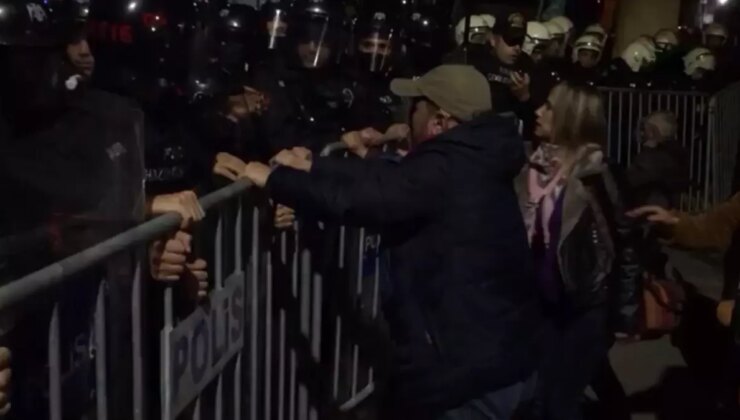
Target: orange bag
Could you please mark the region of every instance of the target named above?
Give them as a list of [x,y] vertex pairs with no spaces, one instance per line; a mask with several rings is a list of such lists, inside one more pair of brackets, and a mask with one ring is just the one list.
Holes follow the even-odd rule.
[[643,309],[642,335],[650,337],[658,337],[671,332],[678,327],[686,298],[684,287],[679,282],[656,278],[658,277],[646,273],[644,278],[643,287]]

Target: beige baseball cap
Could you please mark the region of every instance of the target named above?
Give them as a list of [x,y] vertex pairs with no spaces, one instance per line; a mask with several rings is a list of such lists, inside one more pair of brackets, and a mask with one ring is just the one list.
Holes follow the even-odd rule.
[[465,65],[445,64],[432,69],[422,77],[414,79],[394,79],[391,83],[391,91],[395,94],[402,97],[426,97],[442,109],[461,121],[469,121],[481,114],[491,110],[492,106],[490,87],[486,78],[472,66]]

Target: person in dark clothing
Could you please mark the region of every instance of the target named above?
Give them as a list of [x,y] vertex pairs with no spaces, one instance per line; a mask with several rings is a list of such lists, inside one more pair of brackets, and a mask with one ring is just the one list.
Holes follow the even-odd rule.
[[615,59],[610,63],[605,81],[606,85],[612,87],[619,87],[642,88],[650,87],[652,82],[652,71],[657,59],[656,51],[645,43],[638,40],[629,45],[622,53],[619,57]]
[[624,213],[624,206],[618,186],[606,162],[600,145],[606,134],[604,110],[599,93],[592,88],[561,84],[554,89],[545,105],[537,111],[537,135],[548,140],[535,151],[526,170],[522,172],[516,183],[532,250],[538,293],[545,307],[548,323],[541,368],[539,372],[540,390],[537,407],[543,419],[575,420],[582,418],[580,403],[585,389],[600,370],[616,337],[626,337],[635,333],[638,305],[640,270],[635,251],[637,233]]
[[354,93],[354,100],[350,109],[347,129],[354,130],[372,127],[384,133],[392,124],[403,120],[403,105],[401,100],[388,89],[389,76],[394,70],[394,65],[400,45],[400,32],[390,11],[381,7],[373,7],[361,13],[356,22],[353,53],[349,59],[347,72],[352,83],[351,88]]
[[354,94],[347,81],[342,78],[336,64],[336,59],[339,49],[341,15],[326,1],[312,2],[302,2],[291,11],[288,36],[289,46],[286,50],[286,54],[260,64],[255,70],[253,87],[267,95],[271,105],[256,122],[257,137],[266,143],[266,148],[273,154],[283,149],[298,146],[306,147],[318,152],[327,144],[338,140],[345,127],[347,116],[354,100]]
[[470,66],[441,65],[418,80],[395,80],[390,87],[397,95],[415,98],[412,126],[412,151],[398,163],[381,160],[351,160],[323,158],[310,162],[289,151],[280,152],[275,161],[292,167],[271,168],[255,163],[248,164],[243,174],[259,186],[265,186],[272,197],[301,213],[379,228],[384,232],[383,242],[390,252],[390,276],[393,294],[385,297],[384,311],[394,342],[393,384],[386,418],[461,419],[510,419],[517,405],[531,395],[541,315],[529,269],[530,256],[512,182],[524,161],[523,146],[512,118],[490,114],[491,102],[486,78]]
[[626,177],[631,193],[633,204],[640,206],[645,205],[655,205],[668,208],[678,208],[680,204],[680,195],[688,189],[690,183],[689,174],[689,160],[688,153],[676,139],[678,123],[675,115],[668,112],[655,112],[644,119],[640,126],[642,145],[642,151],[635,159],[626,172]]

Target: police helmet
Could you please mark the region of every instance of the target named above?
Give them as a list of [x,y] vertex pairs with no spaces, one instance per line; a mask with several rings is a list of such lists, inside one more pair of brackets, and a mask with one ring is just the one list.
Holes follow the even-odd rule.
[[707,25],[703,32],[703,39],[705,46],[710,45],[714,39],[716,39],[715,43],[720,46],[725,45],[729,37],[728,29],[723,25],[719,23],[713,23],[708,25]]
[[590,35],[596,37],[599,42],[603,48],[606,44],[608,38],[608,34],[601,24],[596,23],[588,26],[585,30],[583,35]]
[[600,39],[593,35],[585,34],[578,38],[575,43],[573,49],[572,56],[572,60],[574,63],[578,62],[579,53],[582,51],[592,51],[598,54],[596,60],[600,62],[602,55],[603,51],[603,47]]
[[292,4],[285,0],[272,0],[267,2],[261,7],[259,12],[260,26],[258,29],[258,33],[261,39],[260,43],[262,47],[269,51],[278,50],[285,46],[289,27],[289,12]]
[[655,42],[658,52],[663,53],[669,52],[674,49],[679,45],[679,41],[675,31],[671,29],[660,29],[656,34],[654,38]]
[[65,92],[77,90],[78,83],[82,78],[77,69],[66,59],[64,48],[67,44],[74,41],[79,29],[81,9],[75,0],[0,0],[0,66],[3,70],[3,76],[0,80],[0,101],[9,109],[32,111],[62,104]]
[[552,38],[550,33],[547,28],[547,26],[540,22],[531,21],[527,23],[527,28],[525,40],[522,46],[522,51],[528,55],[531,56],[537,52],[541,52],[541,50],[547,47]]
[[562,28],[563,28],[565,34],[567,35],[574,27],[574,25],[572,21],[568,18],[564,16],[557,16],[549,20],[549,22],[552,22],[557,24]]
[[339,47],[340,32],[343,24],[343,16],[336,4],[325,0],[303,0],[294,5],[290,12],[290,19],[288,37],[295,48],[290,54],[296,54],[303,68],[310,69],[319,69],[324,68],[329,64],[333,54],[336,54]]
[[684,58],[684,71],[686,75],[696,80],[703,78],[704,73],[716,70],[716,59],[713,53],[708,49],[701,46],[690,51]]
[[496,20],[494,16],[484,14],[480,15],[472,15],[462,18],[455,27],[455,41],[459,47],[465,43],[465,36],[466,24],[469,26],[468,31],[468,43],[483,45],[488,42],[488,37],[494,27]]
[[425,73],[439,64],[442,57],[440,45],[444,42],[445,37],[445,31],[431,13],[421,10],[411,13],[408,21],[405,25],[404,43],[405,57],[409,62],[412,72],[417,75]]
[[643,42],[636,41],[631,44],[622,52],[621,57],[631,70],[636,73],[641,71],[655,63],[656,59],[655,49],[652,49]]
[[362,69],[374,73],[383,73],[391,68],[394,57],[394,53],[400,44],[400,36],[394,16],[386,9],[374,8],[363,12],[356,20],[355,29],[355,36],[356,42],[355,51],[358,62]]
[[566,30],[562,25],[554,21],[551,20],[543,23],[546,28],[550,34],[551,38],[554,40],[561,40],[561,41],[565,38]]

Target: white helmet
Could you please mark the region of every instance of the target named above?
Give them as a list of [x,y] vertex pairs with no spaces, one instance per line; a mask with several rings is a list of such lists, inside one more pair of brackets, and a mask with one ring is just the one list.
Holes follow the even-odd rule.
[[657,54],[657,46],[655,41],[654,38],[648,35],[640,35],[635,42],[643,45],[647,48],[651,50],[653,54]]
[[704,40],[705,45],[707,42],[707,38],[711,36],[713,37],[717,37],[722,39],[723,46],[727,41],[729,37],[729,34],[726,27],[719,23],[712,23],[707,26],[703,32]]
[[541,46],[543,47],[550,42],[552,38],[550,33],[547,28],[543,23],[531,21],[527,23],[527,30],[524,42],[522,46],[522,51],[530,56],[534,53],[537,48]]
[[574,25],[572,21],[568,18],[564,16],[558,16],[549,20],[549,22],[553,22],[558,24],[563,29],[566,34],[574,28]]
[[662,52],[666,52],[671,50],[675,48],[679,45],[679,41],[677,35],[675,31],[671,29],[661,29],[655,34],[654,41],[658,51]]
[[603,48],[606,44],[606,40],[607,42],[608,35],[606,31],[600,24],[596,23],[588,26],[584,31],[584,35],[591,35],[597,38],[601,44]]
[[708,49],[701,46],[690,51],[684,58],[684,70],[685,74],[695,79],[701,78],[700,77],[698,70],[712,71],[716,69],[716,59],[713,53]]
[[550,34],[552,40],[553,39],[564,38],[566,33],[565,28],[559,24],[551,20],[543,23],[546,28]]
[[[485,42],[485,40],[495,24],[495,18],[490,15],[471,15],[469,18],[470,24],[469,22],[468,43],[480,44]],[[464,42],[466,19],[465,17],[460,20],[455,29],[455,38],[457,45],[462,45]]]
[[578,61],[579,52],[583,50],[587,50],[597,52],[598,56],[597,61],[600,61],[602,56],[603,51],[603,47],[601,42],[597,36],[588,34],[585,34],[578,38],[575,43],[573,49],[572,55],[572,59],[574,63]]
[[639,72],[642,68],[655,62],[657,58],[654,49],[651,49],[643,43],[639,41],[636,41],[631,44],[622,52],[621,57],[628,66],[633,72]]

